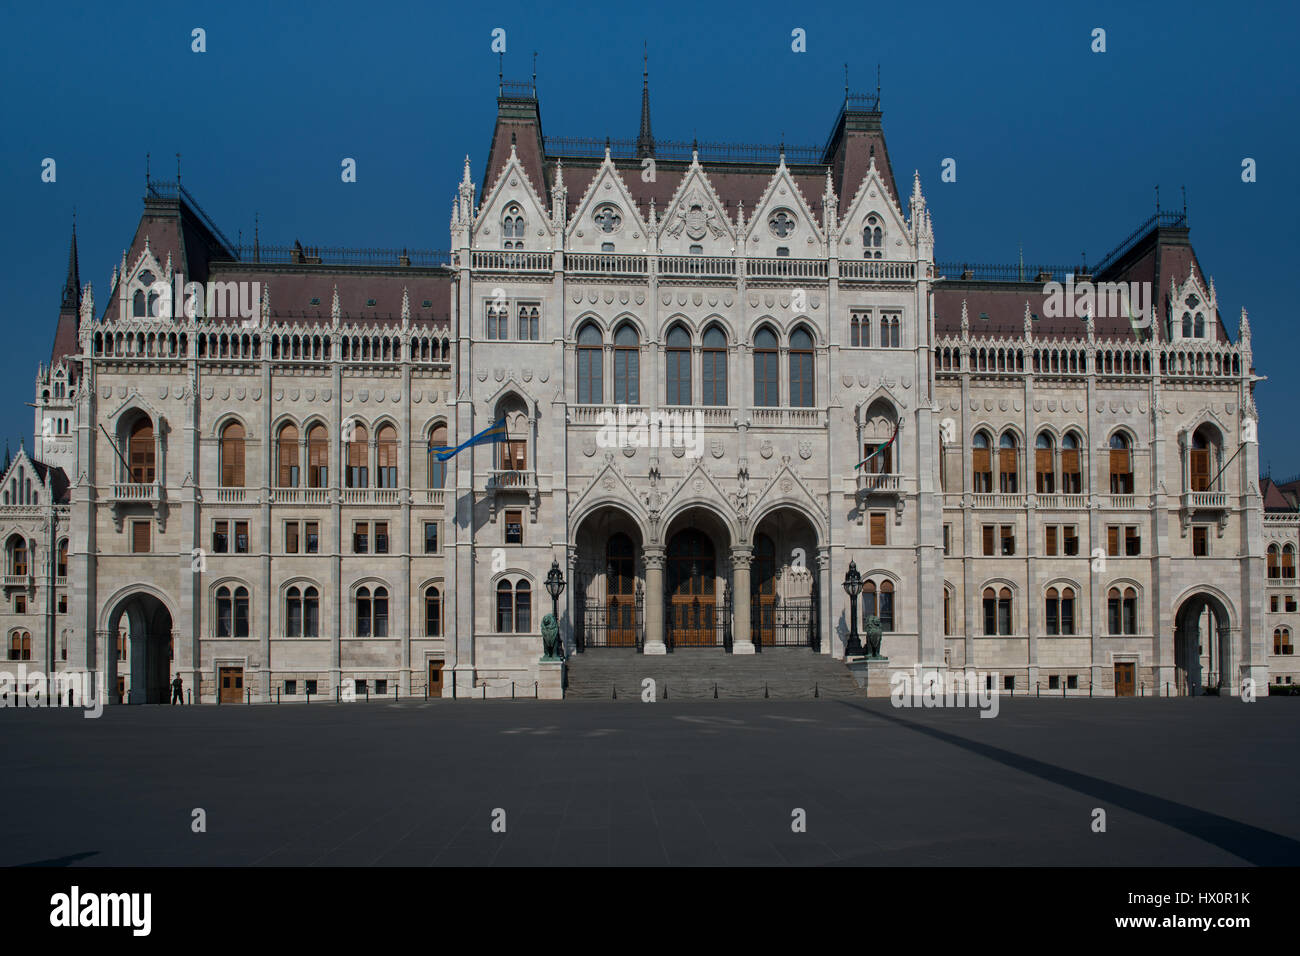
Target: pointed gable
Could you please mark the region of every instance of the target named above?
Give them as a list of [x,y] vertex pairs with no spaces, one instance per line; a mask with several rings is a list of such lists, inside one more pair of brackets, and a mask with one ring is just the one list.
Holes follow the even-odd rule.
[[840,221],[842,258],[908,259],[913,257],[912,238],[897,197],[892,191],[892,179],[887,179],[873,161],[869,165]]
[[647,229],[631,193],[607,152],[605,157],[579,203],[569,224],[566,239],[566,249],[578,252],[600,252],[608,244],[613,246],[613,252],[642,253],[647,247]]
[[822,257],[826,255],[826,237],[783,157],[753,211],[743,237],[747,255],[765,257],[787,255],[792,258]]
[[732,255],[736,242],[735,227],[728,217],[722,201],[699,162],[696,155],[682,177],[671,199],[661,212],[661,224],[658,236],[658,248],[662,255],[687,255],[693,252],[709,255]]
[[546,204],[513,145],[509,154],[494,184],[480,205],[474,228],[474,247],[479,248],[507,248],[503,243],[519,241],[522,245],[508,248],[539,249],[552,249],[554,245],[554,234]]

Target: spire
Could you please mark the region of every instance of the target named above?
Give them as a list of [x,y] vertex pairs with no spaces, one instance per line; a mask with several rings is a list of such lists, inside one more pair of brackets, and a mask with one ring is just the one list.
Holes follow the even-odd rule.
[[79,294],[81,287],[79,276],[79,266],[76,236],[75,215],[73,225],[69,254],[68,269],[62,296],[61,312],[74,314],[78,312],[80,298]]
[[341,315],[341,308],[337,284],[334,284],[331,308],[331,314],[332,324],[337,327],[340,323]]
[[961,336],[964,341],[969,338],[970,328],[967,303],[967,300],[962,299],[961,324]]
[[1029,301],[1026,299],[1024,309],[1023,322],[1024,338],[1028,341],[1032,341],[1032,320]]
[[648,86],[648,45],[643,55],[643,85],[639,133],[637,140],[637,153],[640,157],[653,156],[654,152],[654,141],[651,128],[650,109]]

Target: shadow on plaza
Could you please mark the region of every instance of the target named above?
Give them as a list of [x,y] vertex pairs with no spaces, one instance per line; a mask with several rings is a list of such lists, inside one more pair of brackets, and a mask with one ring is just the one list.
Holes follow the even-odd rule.
[[885,720],[1017,770],[1094,798],[1100,805],[1124,809],[1173,828],[1218,847],[1252,864],[1260,866],[1300,866],[1300,841],[1219,815],[994,746],[920,724],[885,710],[846,700],[840,702],[867,715]]

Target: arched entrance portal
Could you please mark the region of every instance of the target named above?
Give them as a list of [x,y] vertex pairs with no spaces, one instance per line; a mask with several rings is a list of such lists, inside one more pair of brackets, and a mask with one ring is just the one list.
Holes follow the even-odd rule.
[[820,602],[817,559],[817,534],[809,520],[793,508],[781,508],[763,517],[754,533],[750,581],[750,620],[755,650],[777,646],[803,646],[820,647]]
[[1175,617],[1175,669],[1178,695],[1186,696],[1219,693],[1232,683],[1232,658],[1230,620],[1227,610],[1221,601],[1211,593],[1199,592],[1189,596],[1180,606]]
[[724,523],[716,514],[704,508],[693,508],[674,519],[666,537],[664,601],[664,638],[667,649],[702,647],[723,647],[731,651],[733,632],[731,563],[729,559],[730,536]]
[[611,506],[597,510],[582,521],[576,535],[576,557],[573,570],[574,650],[579,651],[600,647],[639,648],[644,644],[644,570],[642,558],[642,534],[637,522],[623,509]]
[[120,602],[109,619],[108,686],[111,700],[117,700],[117,687],[123,687],[122,701],[129,703],[168,703],[170,672],[173,653],[172,617],[165,604],[157,596],[141,592],[129,596]]

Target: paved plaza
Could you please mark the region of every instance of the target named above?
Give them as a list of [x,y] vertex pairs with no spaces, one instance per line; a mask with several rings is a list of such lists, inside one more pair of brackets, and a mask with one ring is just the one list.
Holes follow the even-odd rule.
[[[79,865],[808,865],[1197,865],[1300,864],[1299,701],[1273,698],[1246,705],[1235,699],[1006,700],[997,719],[980,719],[974,710],[895,709],[886,701],[479,702],[425,701],[264,706],[118,707],[91,721],[76,711],[1,710],[8,810],[0,824],[0,864]],[[195,807],[206,811],[206,833],[190,830]],[[1106,811],[1106,833],[1091,830],[1094,807]],[[796,808],[806,813],[806,833],[791,829]],[[492,829],[496,810],[504,810],[505,832]]]

